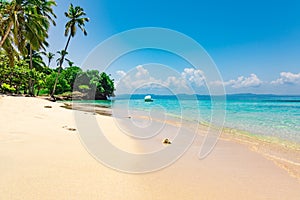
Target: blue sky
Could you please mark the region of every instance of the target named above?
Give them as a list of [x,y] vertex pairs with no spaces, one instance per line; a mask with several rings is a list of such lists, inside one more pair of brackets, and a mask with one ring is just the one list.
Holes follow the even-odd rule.
[[[58,6],[54,9],[57,16],[57,26],[51,28],[49,36],[49,51],[56,52],[64,47],[66,40],[64,36],[64,25],[67,20],[63,14],[67,9],[70,3],[83,7],[90,19],[86,26],[88,33],[86,37],[79,31],[70,43],[68,58],[80,66],[92,50],[101,42],[113,35],[130,29],[144,27],[162,27],[178,31],[192,38],[202,45],[217,65],[228,93],[244,93],[242,92],[285,94],[300,94],[300,2],[296,0],[276,1],[220,1],[203,1],[189,0],[181,1],[153,0],[149,1],[125,0],[72,0],[57,0]],[[131,74],[137,72],[147,70],[143,65],[148,62],[160,62],[165,55],[160,54],[157,59],[148,52],[144,52],[127,59],[120,59],[117,66],[113,66],[108,71],[117,82],[131,70]],[[197,83],[194,87],[204,87],[196,80],[201,79],[197,70],[189,70],[192,66],[181,66],[177,65],[170,66],[178,70],[178,79],[186,79],[184,81]],[[165,73],[160,79],[166,81],[169,77]],[[201,94],[202,89],[196,90]],[[179,85],[181,82],[176,80]]]

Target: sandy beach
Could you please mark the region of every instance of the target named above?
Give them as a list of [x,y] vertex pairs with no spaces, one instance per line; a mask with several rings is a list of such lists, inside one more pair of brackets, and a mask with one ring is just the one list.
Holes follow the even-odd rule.
[[[56,103],[37,98],[2,96],[0,100],[0,186],[0,199],[89,199],[208,199],[300,199],[300,182],[285,170],[270,159],[266,159],[262,154],[250,150],[248,146],[228,139],[220,139],[211,155],[200,161],[197,156],[203,138],[199,136],[185,154],[176,162],[172,165],[156,172],[141,174],[133,174],[123,173],[104,166],[91,156],[82,144],[77,129],[73,112],[84,112],[69,110],[61,107],[62,103]],[[123,148],[135,148],[131,142],[122,137],[118,138],[118,129],[115,125],[112,117],[97,115],[96,117],[100,126],[108,132],[112,132],[113,141]]]

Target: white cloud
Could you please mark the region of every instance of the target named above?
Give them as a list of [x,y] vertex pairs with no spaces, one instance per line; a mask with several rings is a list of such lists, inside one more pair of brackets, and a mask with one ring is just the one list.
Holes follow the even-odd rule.
[[[117,77],[117,93],[129,93],[134,90],[140,88],[145,89],[142,91],[150,91],[154,89],[153,91],[164,91],[163,88],[167,88],[171,91],[175,93],[193,93],[205,85],[205,76],[202,70],[191,68],[184,68],[182,72],[176,73],[172,73],[166,74],[163,78],[163,73],[159,73],[151,68],[147,68],[141,65],[137,65],[134,69],[127,72],[120,70],[116,72]],[[267,90],[277,91],[278,85],[294,85],[296,88],[300,83],[300,73],[281,72],[279,78],[273,81],[269,82],[262,81],[257,75],[253,73],[247,76],[240,76],[234,79],[229,80],[225,81],[217,81],[209,83],[209,87],[219,86],[222,85],[227,86],[227,89],[232,92],[241,91],[259,92]],[[262,87],[257,88],[257,87],[262,85]],[[286,91],[282,91],[283,94]]]
[[212,83],[218,85],[224,84],[224,86],[230,86],[234,88],[238,88],[255,87],[259,86],[263,83],[257,76],[257,75],[252,73],[249,77],[240,76],[235,80],[233,79],[228,81],[222,82],[219,81]]
[[187,83],[186,83],[185,79],[184,79],[181,77],[170,76],[162,83],[167,87],[172,88],[178,90],[184,90],[188,89]]
[[130,92],[135,89],[143,87],[143,88],[148,87],[154,87],[155,84],[158,84],[157,85],[161,83],[161,80],[156,79],[150,76],[149,71],[142,66],[143,65],[139,65],[135,67],[135,69],[128,72],[127,73],[121,70],[119,71],[117,71],[117,75],[121,77],[117,84],[117,90],[119,90],[122,92]]
[[205,79],[204,74],[201,70],[192,68],[185,68],[182,73],[166,76],[168,77],[160,77],[156,75],[152,74],[145,68],[141,65],[138,65],[132,70],[127,73],[121,70],[117,71],[116,73],[120,78],[117,84],[117,88],[118,92],[124,93],[129,92],[138,88],[161,88],[163,87],[168,88],[172,91],[176,93],[191,93],[192,89],[189,88],[189,84],[193,84],[198,87],[201,87],[204,83]]
[[138,65],[136,68],[137,72],[135,76],[136,78],[140,78],[147,77],[149,74],[148,70],[143,67],[142,65]]
[[280,74],[280,78],[279,78],[276,80],[271,82],[271,84],[300,84],[300,73],[296,74],[289,72],[281,72]]
[[122,78],[122,77],[126,76],[126,72],[122,70],[118,70],[116,73],[118,76]]
[[189,68],[185,68],[183,72],[181,74],[182,78],[186,80],[190,83],[192,84],[194,83],[195,85],[200,87],[200,86],[204,85],[205,79],[205,77],[203,71],[199,70],[200,69]]

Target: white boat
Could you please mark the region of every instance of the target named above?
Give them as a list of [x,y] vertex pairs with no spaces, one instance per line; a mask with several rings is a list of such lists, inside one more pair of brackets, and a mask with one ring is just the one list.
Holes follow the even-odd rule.
[[144,99],[145,101],[146,102],[153,102],[153,100],[151,96],[152,95],[147,95],[147,97],[146,95]]

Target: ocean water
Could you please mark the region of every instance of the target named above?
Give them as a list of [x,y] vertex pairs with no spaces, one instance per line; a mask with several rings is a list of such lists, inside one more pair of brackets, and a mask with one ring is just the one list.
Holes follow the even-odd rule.
[[[196,123],[211,123],[218,126],[222,126],[222,121],[211,121],[213,112],[226,113],[224,120],[224,127],[245,131],[256,135],[269,136],[294,142],[300,143],[300,96],[288,96],[266,95],[241,94],[241,95],[226,95],[226,101],[212,101],[211,96],[199,95],[158,96],[152,94],[153,102],[144,102],[144,95],[120,96],[111,101],[96,101],[97,104],[109,106],[113,108],[122,108],[128,110],[129,114],[137,110],[148,112],[154,112],[159,111],[179,119],[181,118]],[[214,104],[219,104],[219,106],[214,106]]]

